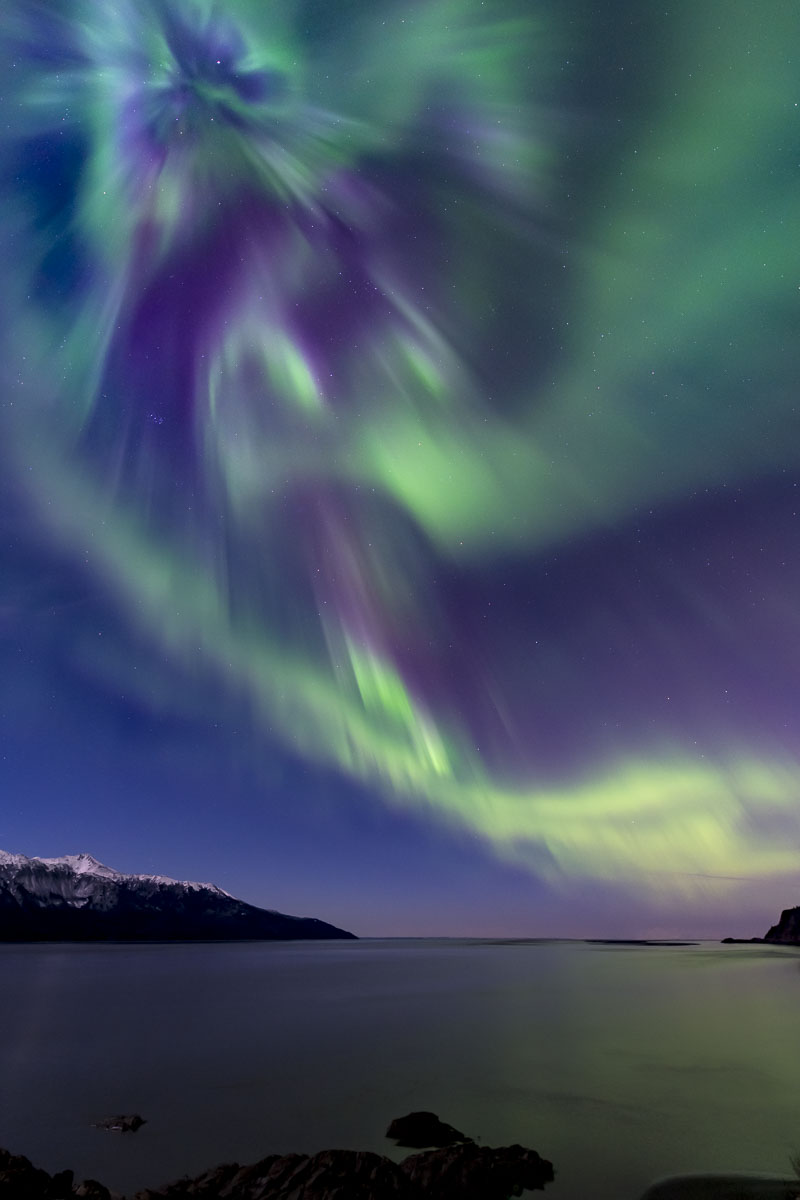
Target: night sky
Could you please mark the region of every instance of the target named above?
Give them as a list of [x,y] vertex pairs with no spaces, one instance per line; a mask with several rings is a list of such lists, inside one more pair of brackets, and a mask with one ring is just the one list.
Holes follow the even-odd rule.
[[87,851],[117,869],[210,880],[253,903],[330,920],[362,934],[637,936],[762,934],[783,907],[800,903],[800,416],[800,9],[795,0],[593,0],[6,0],[0,20],[1,503],[0,548],[0,847],[35,856]]

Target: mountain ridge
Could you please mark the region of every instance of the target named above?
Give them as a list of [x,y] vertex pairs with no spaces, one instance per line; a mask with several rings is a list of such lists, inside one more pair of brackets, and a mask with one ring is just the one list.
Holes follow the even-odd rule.
[[355,939],[355,935],[317,918],[299,917],[253,906],[235,898],[214,884],[175,880],[166,876],[128,874],[114,870],[86,853],[50,858],[35,858],[0,850],[0,942],[65,940],[84,941],[262,940]]

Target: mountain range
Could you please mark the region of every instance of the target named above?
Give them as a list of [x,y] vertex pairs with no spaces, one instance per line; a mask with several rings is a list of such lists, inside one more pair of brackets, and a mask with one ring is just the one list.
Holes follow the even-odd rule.
[[106,866],[85,853],[54,858],[37,858],[0,851],[0,941],[127,941],[353,939],[356,935],[316,918],[298,917],[259,908],[237,899],[213,884],[175,880],[161,875],[124,874]]

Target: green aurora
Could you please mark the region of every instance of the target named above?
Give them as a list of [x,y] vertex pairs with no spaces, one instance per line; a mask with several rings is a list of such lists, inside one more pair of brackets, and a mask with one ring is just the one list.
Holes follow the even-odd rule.
[[[3,39],[5,177],[19,179],[20,149],[49,163],[46,185],[33,168],[5,198],[4,443],[7,472],[51,543],[101,582],[132,629],[165,656],[180,686],[145,688],[150,703],[179,711],[199,688],[210,705],[246,704],[255,738],[276,736],[296,757],[341,772],[383,803],[479,836],[501,858],[568,890],[581,880],[608,880],[674,903],[723,903],[742,881],[797,879],[800,761],[790,703],[750,720],[747,671],[796,675],[800,629],[794,544],[762,557],[734,531],[740,510],[797,477],[800,449],[797,413],[798,189],[800,12],[793,3],[682,3],[597,31],[583,6],[454,0],[345,6],[336,20],[321,5],[252,2],[73,5],[14,3]],[[505,596],[508,636],[460,631],[458,582],[544,576],[597,542],[640,546],[659,584],[618,608],[590,582],[572,629],[537,617],[535,583],[519,606]],[[747,596],[709,583],[707,566],[746,554]],[[606,48],[601,94],[582,101],[577,83],[598,35]],[[730,675],[711,686],[705,645],[729,655]],[[657,539],[670,522],[679,522],[686,554],[670,557]],[[565,727],[563,753],[539,754],[539,728]],[[770,663],[751,621],[784,646],[785,661]],[[648,680],[644,694],[613,665],[638,659]],[[679,690],[653,702],[665,657]],[[135,688],[129,663],[110,651],[107,666]],[[470,660],[468,692],[450,667],[462,655]],[[722,514],[709,534],[701,508],[711,498]],[[733,723],[725,707],[735,686],[743,694]],[[58,53],[34,54],[43,29]]]

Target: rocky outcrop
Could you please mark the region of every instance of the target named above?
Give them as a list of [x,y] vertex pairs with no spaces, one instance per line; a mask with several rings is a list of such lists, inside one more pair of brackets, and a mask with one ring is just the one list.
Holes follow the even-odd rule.
[[518,1195],[525,1189],[541,1189],[554,1178],[553,1166],[536,1152],[518,1145],[496,1148],[478,1146],[471,1141],[411,1156],[403,1161],[401,1168],[415,1187],[414,1196],[436,1198],[440,1200],[503,1200],[512,1195]]
[[740,938],[728,937],[722,939],[722,944],[731,944],[772,943],[794,945],[800,945],[800,906],[783,910],[779,922],[771,927],[763,937]]
[[457,1142],[472,1141],[451,1125],[441,1121],[436,1114],[426,1111],[418,1111],[393,1120],[387,1129],[386,1136],[396,1140],[399,1146],[420,1149],[431,1147],[445,1147]]
[[84,1181],[74,1189],[73,1195],[84,1200],[123,1200],[116,1193],[112,1193],[109,1189],[94,1179],[89,1179]]
[[112,1132],[119,1132],[124,1133],[135,1132],[145,1124],[147,1121],[138,1114],[130,1114],[128,1115],[121,1115],[105,1118],[103,1120],[93,1123],[93,1127]]
[[136,1194],[135,1200],[301,1200],[396,1200],[420,1200],[420,1195],[395,1163],[375,1153],[345,1150],[321,1151],[312,1156],[296,1154],[269,1157],[253,1165],[241,1167],[236,1164],[228,1164],[212,1169],[196,1179],[181,1180],[158,1189],[147,1189]]
[[[274,1155],[246,1167],[235,1163],[218,1166],[195,1178],[185,1178],[159,1188],[139,1191],[134,1200],[503,1200],[526,1189],[541,1189],[554,1178],[553,1166],[534,1151],[516,1145],[493,1149],[466,1142],[410,1156],[399,1164],[373,1152],[329,1150],[312,1155]],[[71,1200],[80,1196],[90,1200],[115,1200],[114,1194],[92,1179],[74,1187],[71,1170],[52,1176],[32,1166],[29,1159],[0,1150],[0,1200]]]
[[5,1200],[62,1200],[75,1194],[73,1190],[73,1171],[66,1170],[52,1176],[40,1169],[35,1168],[25,1156],[13,1155],[8,1151],[0,1149],[0,1199]]
[[782,911],[779,922],[770,928],[763,938],[765,942],[800,945],[800,906]]
[[212,884],[180,881],[158,876],[124,874],[107,867],[85,854],[55,859],[37,859],[0,851],[0,941],[114,941],[351,939],[356,935],[315,918],[302,918],[260,908],[241,901]]

